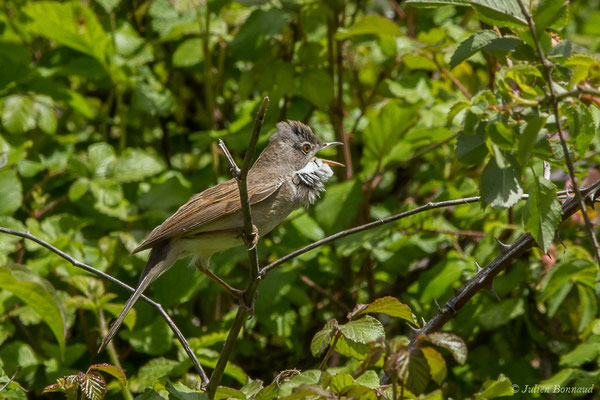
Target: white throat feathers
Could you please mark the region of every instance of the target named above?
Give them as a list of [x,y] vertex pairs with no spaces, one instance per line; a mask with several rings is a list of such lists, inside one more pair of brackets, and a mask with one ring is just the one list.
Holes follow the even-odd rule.
[[313,204],[321,193],[325,191],[325,183],[333,174],[333,172],[329,165],[323,163],[321,159],[314,158],[303,168],[295,172],[295,176],[294,183],[305,186],[308,190],[308,204]]

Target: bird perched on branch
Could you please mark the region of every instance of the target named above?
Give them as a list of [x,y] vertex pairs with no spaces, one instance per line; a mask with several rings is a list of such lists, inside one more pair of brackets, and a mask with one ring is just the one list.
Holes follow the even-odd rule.
[[[235,296],[241,296],[241,291],[234,289],[208,269],[210,259],[213,254],[244,244],[243,221],[240,196],[236,179],[231,179],[195,195],[175,213],[152,231],[148,238],[131,253],[136,253],[146,249],[151,249],[148,261],[135,291],[127,301],[122,311],[103,340],[99,350],[102,351],[116,333],[126,316],[148,285],[174,264],[178,259],[191,256],[195,258],[196,267]],[[329,166],[344,166],[337,162],[317,158],[315,154],[328,147],[342,144],[338,142],[324,143],[314,134],[309,126],[296,121],[278,123],[276,133],[271,136],[268,144],[248,173],[247,180],[248,197],[252,211],[255,234],[264,236],[282,222],[294,209],[312,204],[325,189],[324,183],[334,174]]]

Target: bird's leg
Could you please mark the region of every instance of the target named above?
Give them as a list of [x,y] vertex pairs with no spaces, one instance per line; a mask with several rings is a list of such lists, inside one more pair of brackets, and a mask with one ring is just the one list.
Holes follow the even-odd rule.
[[252,239],[250,240],[246,237],[245,232],[242,230],[240,234],[241,239],[243,240],[247,248],[250,250],[255,248],[258,242],[259,236],[259,232],[257,227],[253,224],[252,227],[253,231],[252,232]]
[[243,299],[243,291],[235,288],[230,285],[221,278],[205,267],[198,261],[195,264],[196,268],[201,272],[224,288],[225,290],[235,298],[239,299]]

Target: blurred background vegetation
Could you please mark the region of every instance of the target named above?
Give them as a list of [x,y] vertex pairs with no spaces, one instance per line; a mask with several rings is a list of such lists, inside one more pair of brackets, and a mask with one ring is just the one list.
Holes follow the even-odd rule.
[[[483,90],[497,90],[496,74],[513,65],[497,54],[481,53],[451,68],[451,57],[460,42],[483,28],[490,28],[472,8],[415,9],[395,1],[244,0],[123,0],[52,1],[12,0],[0,4],[0,162],[0,225],[32,233],[77,258],[134,286],[148,254],[128,255],[131,250],[191,195],[230,177],[229,168],[215,142],[221,137],[239,161],[243,155],[259,102],[267,94],[271,100],[258,150],[264,146],[279,120],[303,120],[324,140],[341,140],[347,145],[324,155],[345,163],[314,208],[294,212],[282,226],[260,241],[259,254],[263,265],[328,234],[433,201],[479,195],[485,154],[456,153],[456,134],[463,129],[463,113],[456,106]],[[223,384],[239,388],[249,377],[270,382],[280,370],[317,368],[320,360],[310,354],[311,337],[332,317],[342,321],[354,306],[388,294],[409,305],[415,314],[428,319],[438,311],[433,301],[443,302],[476,272],[476,261],[483,266],[499,253],[494,237],[510,242],[522,233],[523,203],[504,211],[476,203],[423,214],[344,239],[308,253],[270,272],[260,284],[254,317],[245,324]],[[465,366],[457,365],[445,352],[449,374],[443,386],[444,397],[466,398],[482,390],[484,382],[504,374],[519,385],[550,382],[587,384],[600,381],[600,342],[595,263],[580,219],[574,218],[562,225],[559,235],[568,248],[549,246],[550,259],[537,249],[517,261],[494,282],[500,301],[486,291],[477,295],[445,327],[464,339],[470,352]],[[100,362],[122,363],[132,393],[140,393],[165,374],[176,380],[194,370],[162,318],[146,304],[138,303],[115,340],[119,360],[95,354],[103,330],[129,294],[85,273],[33,243],[0,234],[1,287],[0,298],[0,357],[4,380],[22,366],[16,380],[33,398],[58,378]],[[153,284],[147,294],[167,308],[209,370],[215,363],[236,309],[236,301],[182,260]],[[595,0],[580,0],[572,4],[560,36],[594,54],[600,49],[600,7]],[[244,287],[249,269],[244,247],[213,256],[212,270],[236,287]],[[577,170],[581,178],[598,175],[598,108],[592,103],[584,117],[592,122],[591,147],[580,155]],[[388,338],[411,335],[404,321],[381,318]],[[559,164],[551,178],[560,189],[569,178]],[[329,366],[352,369],[353,361],[334,355]],[[1,394],[14,399],[28,396],[13,386]],[[523,188],[529,191],[533,170],[523,169]],[[108,396],[121,397],[117,384],[110,383]],[[597,59],[587,72],[599,69]],[[530,161],[539,170],[542,160]]]

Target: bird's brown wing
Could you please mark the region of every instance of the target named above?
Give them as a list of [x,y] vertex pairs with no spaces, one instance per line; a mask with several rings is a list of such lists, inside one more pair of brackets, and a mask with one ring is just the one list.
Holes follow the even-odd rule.
[[[241,205],[237,182],[233,178],[193,196],[190,200],[179,208],[174,214],[153,230],[148,238],[139,246],[133,250],[131,254],[153,247],[158,243],[171,238],[196,231],[204,225],[213,221],[223,216],[231,214],[241,209]],[[258,203],[274,194],[281,186],[281,181],[266,180],[248,185],[249,200],[251,205]]]

